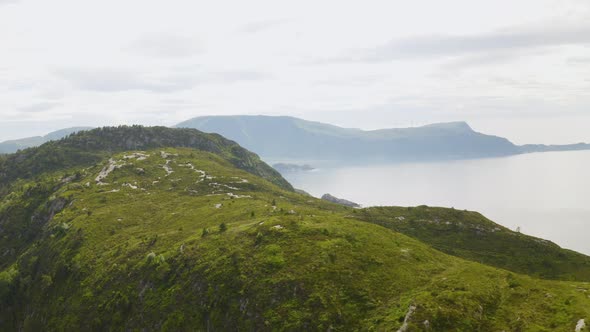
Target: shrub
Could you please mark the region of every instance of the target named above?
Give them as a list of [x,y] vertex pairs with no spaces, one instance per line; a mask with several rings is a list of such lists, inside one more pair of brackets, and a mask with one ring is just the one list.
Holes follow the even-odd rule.
[[146,257],[146,259],[148,262],[152,262],[156,257],[156,254],[154,252],[150,252]]
[[258,232],[255,238],[255,245],[260,245],[258,244],[262,243],[264,236],[262,232]]
[[210,232],[209,233],[209,229],[205,228],[204,229],[203,227],[201,236],[204,237],[208,236]]

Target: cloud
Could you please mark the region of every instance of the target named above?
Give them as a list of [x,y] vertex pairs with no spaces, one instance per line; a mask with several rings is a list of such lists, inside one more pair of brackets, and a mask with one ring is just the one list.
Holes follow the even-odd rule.
[[0,5],[9,4],[14,4],[20,2],[20,0],[0,0]]
[[270,20],[266,20],[253,22],[240,26],[239,30],[246,33],[256,33],[276,27],[285,24],[291,20],[285,19],[272,19]]
[[52,109],[61,105],[63,105],[61,103],[57,102],[39,102],[41,103],[37,103],[30,105],[19,107],[17,109],[18,111],[26,113],[34,113],[43,112]]
[[590,28],[585,28],[576,30],[556,31],[520,32],[506,32],[475,36],[430,36],[393,42],[378,48],[373,52],[372,57],[377,60],[382,59],[393,59],[401,57],[412,57],[451,56],[511,49],[519,49],[535,47],[555,46],[571,44],[585,44],[590,43]]
[[590,64],[590,56],[586,57],[572,57],[567,60],[568,63],[573,64]]
[[202,46],[197,38],[170,33],[153,33],[151,34],[147,34],[132,42],[126,49],[130,52],[144,56],[169,58],[182,57],[188,57],[204,53]]
[[454,72],[458,70],[467,68],[494,65],[501,65],[523,57],[530,58],[547,54],[549,52],[535,48],[535,49],[525,49],[516,51],[508,49],[495,50],[491,50],[488,52],[479,52],[463,56],[453,57],[449,59],[446,63],[441,66],[441,69],[450,70]]
[[168,77],[151,77],[132,71],[113,69],[80,69],[70,68],[57,70],[55,74],[66,80],[79,89],[100,92],[117,92],[139,90],[162,93],[189,89],[196,84],[188,77],[184,76]]
[[218,83],[227,84],[236,83],[242,81],[255,81],[266,80],[271,78],[271,76],[265,73],[253,71],[220,71],[218,72],[214,72],[208,73],[202,76],[202,83]]
[[149,74],[144,74],[143,72],[117,69],[98,69],[76,68],[68,68],[55,71],[58,76],[66,80],[78,89],[97,92],[106,92],[145,91],[157,93],[167,93],[179,91],[188,90],[198,85],[209,84],[229,84],[244,81],[253,81],[266,79],[270,77],[263,73],[248,71],[234,71],[200,72],[179,68],[161,73]]
[[475,35],[426,35],[394,40],[371,49],[361,49],[353,50],[343,56],[319,59],[314,63],[323,64],[327,63],[366,62],[383,62],[397,60],[459,57],[464,56],[475,56],[470,62],[488,62],[498,60],[493,58],[490,53],[500,54],[505,60],[518,55],[518,51],[566,45],[590,45],[590,25],[556,27],[549,24],[542,27],[534,26],[505,29],[485,34]]

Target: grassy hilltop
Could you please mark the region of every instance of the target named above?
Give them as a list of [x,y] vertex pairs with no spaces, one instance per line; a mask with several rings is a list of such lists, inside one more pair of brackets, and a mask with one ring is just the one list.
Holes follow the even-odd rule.
[[[420,220],[440,220],[508,231],[476,214],[443,209],[421,208],[350,209],[296,193],[285,180],[252,154],[220,136],[204,134],[197,131],[159,128],[124,127],[92,130],[0,159],[0,330],[49,331],[103,330],[192,331],[314,330],[321,331],[422,331],[573,331],[580,319],[590,320],[590,285],[587,270],[587,257],[547,245],[565,263],[543,269],[529,248],[529,237],[507,235],[501,238],[520,257],[517,264],[506,263],[503,251],[488,252],[489,243],[467,232],[421,227]],[[434,232],[445,234],[437,239]]]

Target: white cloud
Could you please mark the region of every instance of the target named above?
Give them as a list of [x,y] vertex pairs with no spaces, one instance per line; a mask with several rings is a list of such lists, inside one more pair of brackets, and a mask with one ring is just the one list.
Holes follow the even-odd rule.
[[205,72],[196,70],[191,67],[185,68],[181,67],[174,70],[168,69],[158,73],[151,72],[147,69],[139,70],[132,70],[108,68],[64,68],[55,71],[56,75],[68,81],[77,89],[104,93],[121,92],[136,90],[157,93],[171,93],[191,89],[200,84],[229,84],[244,81],[253,81],[267,79],[266,75],[262,73],[249,71],[233,71]]
[[586,25],[566,28],[550,26],[546,26],[541,29],[537,28],[527,29],[506,29],[496,32],[478,35],[438,35],[413,37],[401,40],[395,40],[368,52],[364,59],[371,61],[382,61],[411,57],[440,57],[476,54],[484,54],[499,51],[518,51],[532,48],[555,47],[566,45],[590,45],[590,23]]
[[147,56],[171,58],[190,57],[204,52],[204,48],[200,44],[199,40],[195,37],[185,36],[173,33],[151,32],[152,33],[147,33],[131,43],[126,49],[140,56]]
[[16,109],[21,112],[28,113],[35,113],[47,111],[52,109],[61,105],[61,103],[59,102],[40,102],[36,103],[19,107]]
[[[365,127],[385,127],[429,121],[465,120],[508,124],[514,119],[528,118],[529,124],[502,134],[515,137],[527,131],[527,138],[559,143],[566,138],[590,141],[587,131],[564,128],[548,133],[530,124],[563,114],[563,124],[587,111],[590,70],[590,3],[585,0],[499,0],[491,2],[464,0],[369,1],[303,0],[295,2],[221,0],[214,2],[175,0],[167,2],[138,0],[87,2],[71,0],[26,0],[0,9],[0,118],[0,140],[17,137],[31,128],[68,126],[131,123],[172,125],[189,117],[208,114],[282,114]],[[0,0],[3,5],[12,1]]]
[[256,33],[278,27],[285,24],[291,20],[285,19],[269,19],[267,20],[258,21],[247,23],[240,27],[239,31],[250,33]]
[[69,68],[57,70],[56,74],[68,81],[77,89],[108,93],[111,92],[121,92],[135,90],[141,90],[158,93],[163,93],[189,89],[196,84],[195,80],[191,77],[182,75],[172,76],[152,76],[128,70],[106,69],[84,69]]

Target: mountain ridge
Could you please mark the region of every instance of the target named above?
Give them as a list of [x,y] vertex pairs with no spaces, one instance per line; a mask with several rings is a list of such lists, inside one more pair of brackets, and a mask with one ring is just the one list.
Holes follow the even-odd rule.
[[216,132],[232,139],[249,149],[268,159],[287,162],[294,159],[313,160],[326,160],[352,162],[423,161],[451,160],[507,156],[535,152],[590,149],[589,144],[548,146],[544,145],[529,145],[519,146],[502,137],[483,134],[475,131],[464,121],[431,124],[419,127],[366,130],[347,128],[285,116],[211,116],[197,117],[180,123],[175,126],[195,128],[208,132]]
[[[18,166],[14,173],[0,172],[0,179],[9,188],[0,197],[0,320],[2,328],[27,331],[110,330],[180,331],[185,330],[307,330],[314,331],[379,330],[394,331],[403,327],[415,331],[467,330],[536,330],[571,331],[580,320],[590,318],[590,285],[582,274],[579,281],[546,280],[481,264],[475,256],[468,260],[443,253],[426,243],[380,224],[404,215],[410,225],[434,219],[491,228],[494,224],[468,212],[429,208],[382,210],[353,209],[302,195],[274,183],[263,173],[237,167],[257,160],[236,144],[219,136],[186,129],[119,127],[84,132],[3,158],[1,163]],[[85,150],[81,160],[51,160],[75,149]],[[463,233],[462,241],[476,241],[470,230]],[[524,266],[533,258],[523,251]],[[508,235],[514,242],[522,239]]]
[[93,129],[93,127],[70,127],[51,132],[43,136],[36,136],[18,139],[4,141],[0,143],[0,153],[13,153],[19,150],[28,148],[38,146],[49,141],[56,140],[66,137],[66,136],[80,131]]
[[[286,189],[293,190],[290,184],[275,170],[261,161],[257,155],[243,148],[236,143],[217,134],[207,134],[194,129],[173,129],[165,127],[121,126],[117,127],[104,127],[75,133],[56,141],[50,141],[36,148],[30,148],[11,154],[6,155],[0,159],[0,194],[3,184],[20,177],[29,178],[43,171],[87,164],[100,159],[107,153],[120,151],[162,147],[191,147],[224,154],[236,167],[253,172]],[[46,160],[42,166],[35,161],[40,159]]]
[[[354,153],[369,162],[392,161],[419,161],[480,158],[505,156],[525,153],[590,150],[590,144],[582,143],[559,145],[532,144],[516,145],[505,138],[493,135],[487,135],[476,132],[464,121],[435,123],[417,127],[364,130],[356,128],[346,128],[324,123],[305,120],[290,116],[264,116],[244,115],[236,116],[201,116],[184,121],[173,127],[190,127],[208,132],[216,132],[232,139],[264,157],[278,161],[287,161],[299,158],[318,159],[326,158],[338,161],[351,161],[347,154]],[[46,135],[0,142],[0,154],[14,153],[19,150],[40,145],[51,140],[57,140],[77,131],[93,129],[90,127],[72,127],[50,133]],[[291,142],[285,136],[293,137]],[[271,144],[270,149],[264,147]],[[293,139],[299,143],[293,144]]]

